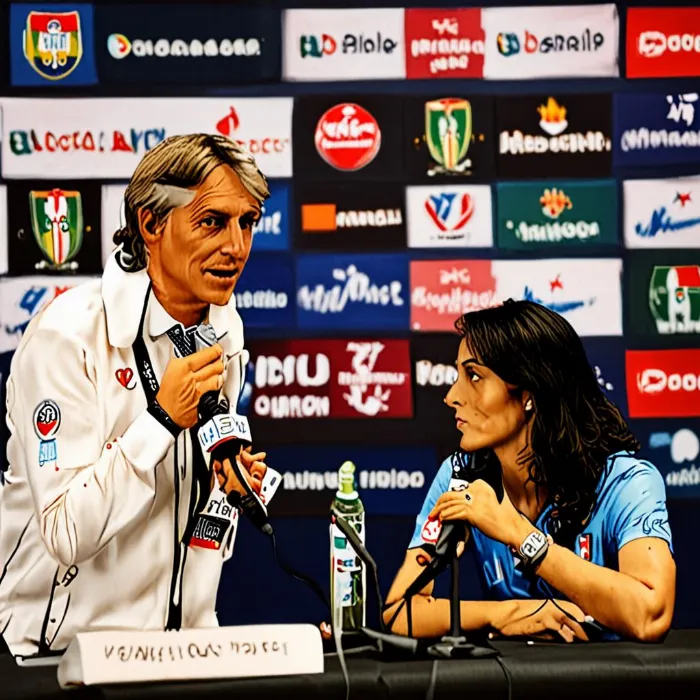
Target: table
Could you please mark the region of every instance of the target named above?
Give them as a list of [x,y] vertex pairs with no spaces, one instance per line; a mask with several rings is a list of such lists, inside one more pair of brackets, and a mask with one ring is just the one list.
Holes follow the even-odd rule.
[[[700,687],[700,630],[675,630],[663,644],[645,645],[626,642],[572,645],[501,641],[492,643],[502,654],[496,659],[384,662],[373,659],[347,658],[352,699],[395,698],[402,700],[425,700],[434,673],[435,681],[433,700],[456,700],[468,696],[470,700],[543,700],[562,698],[568,700],[618,700],[622,697],[662,697],[666,700],[696,700]],[[345,699],[345,686],[338,660],[328,656],[324,675],[169,684],[145,684],[75,689],[67,695],[58,688],[55,667],[18,668],[10,656],[0,657],[0,699],[8,700],[185,700],[193,697],[205,700],[263,698]]]

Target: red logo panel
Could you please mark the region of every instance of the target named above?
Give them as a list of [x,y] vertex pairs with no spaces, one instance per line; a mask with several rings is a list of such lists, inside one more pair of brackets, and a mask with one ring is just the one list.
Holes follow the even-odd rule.
[[483,78],[485,42],[480,9],[405,9],[406,74],[408,79],[442,78]]
[[627,13],[627,37],[626,42],[627,78],[700,76],[700,8],[675,8],[630,8]]
[[626,355],[626,379],[629,414],[630,418],[674,417],[685,417],[700,416],[700,350],[681,350],[637,351],[627,350]]
[[254,364],[253,393],[250,414],[260,418],[282,419],[297,418],[412,418],[413,411],[409,340],[293,340],[289,341],[251,343],[250,351]]

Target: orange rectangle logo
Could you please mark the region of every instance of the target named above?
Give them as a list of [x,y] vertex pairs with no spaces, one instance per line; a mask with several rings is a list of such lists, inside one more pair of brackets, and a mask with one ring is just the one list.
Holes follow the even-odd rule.
[[301,227],[303,232],[324,232],[336,230],[336,204],[307,204],[302,206],[301,211]]

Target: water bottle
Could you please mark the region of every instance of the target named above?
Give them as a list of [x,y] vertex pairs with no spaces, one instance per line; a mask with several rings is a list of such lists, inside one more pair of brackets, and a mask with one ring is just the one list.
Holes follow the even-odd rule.
[[[339,528],[331,522],[330,531],[331,559],[331,589],[332,625],[342,633],[357,632],[366,624],[366,571],[363,563]],[[332,506],[357,532],[361,541],[365,544],[365,511],[355,486],[355,465],[347,460],[339,469],[338,478],[338,487]]]

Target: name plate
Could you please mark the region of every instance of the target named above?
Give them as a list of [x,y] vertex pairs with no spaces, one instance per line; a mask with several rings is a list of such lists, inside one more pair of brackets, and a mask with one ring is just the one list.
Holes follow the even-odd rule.
[[171,631],[99,631],[79,633],[67,649],[58,666],[58,680],[61,687],[102,684],[275,676],[324,673],[323,647],[320,630],[311,624],[281,624],[277,625],[257,625]]

